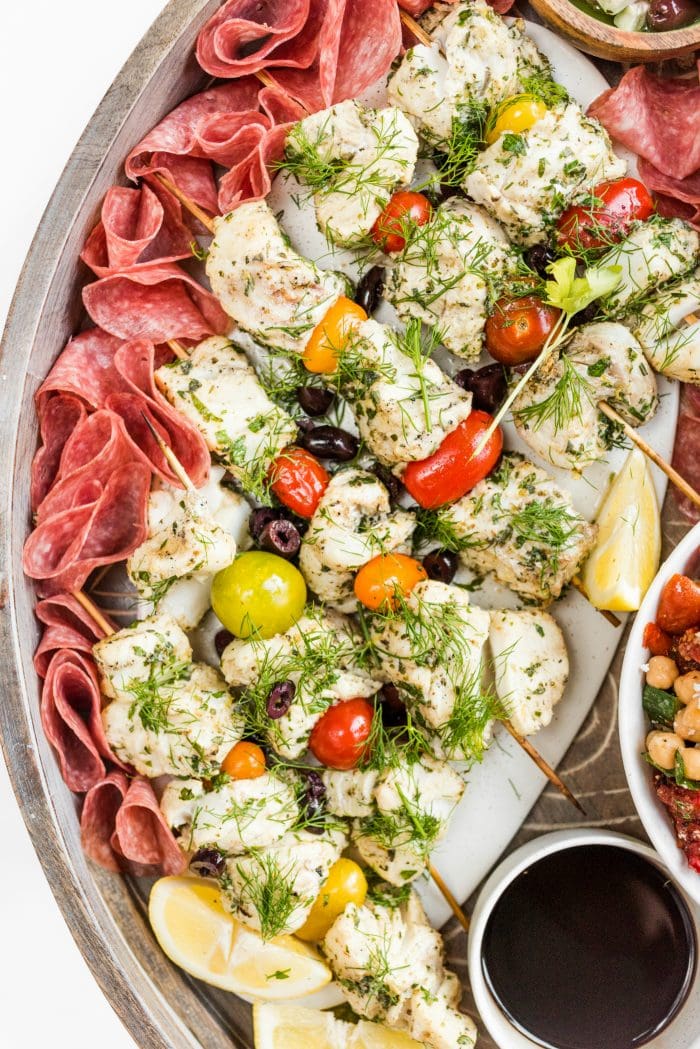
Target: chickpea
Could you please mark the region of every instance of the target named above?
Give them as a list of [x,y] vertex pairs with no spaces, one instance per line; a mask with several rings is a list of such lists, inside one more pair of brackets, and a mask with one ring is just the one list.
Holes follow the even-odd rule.
[[664,656],[653,656],[649,661],[646,676],[646,683],[653,687],[660,689],[670,689],[679,675],[679,671],[674,661],[668,657]]
[[676,752],[680,750],[685,754],[685,744],[678,734],[664,731],[655,730],[649,733],[646,740],[647,750],[652,761],[661,768],[670,770],[674,768]]
[[696,741],[700,742],[700,699],[696,699],[677,712],[674,722],[674,732],[685,740]]
[[686,776],[690,779],[700,781],[700,747],[695,746],[694,748],[686,747],[682,754]]
[[678,698],[682,703],[687,704],[700,695],[700,671],[690,671],[688,673],[678,676],[673,683],[674,690]]

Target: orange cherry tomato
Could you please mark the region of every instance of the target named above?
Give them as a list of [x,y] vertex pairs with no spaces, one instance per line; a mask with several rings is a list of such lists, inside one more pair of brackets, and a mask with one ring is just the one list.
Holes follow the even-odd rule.
[[299,516],[307,519],[312,517],[329,482],[329,475],[315,456],[303,448],[291,447],[282,452],[275,460],[270,475],[270,488],[281,502]]
[[593,188],[591,195],[598,203],[576,205],[566,209],[558,221],[556,239],[560,247],[566,247],[575,254],[583,251],[603,249],[621,240],[626,235],[633,221],[646,220],[653,213],[654,205],[651,196],[642,182],[632,178],[623,178],[612,182],[606,181]]
[[496,429],[480,452],[474,454],[492,420],[492,415],[475,409],[462,423],[444,439],[437,451],[427,459],[409,464],[403,474],[402,481],[413,498],[423,509],[434,509],[459,499],[469,491],[492,470],[499,458],[503,447],[503,436],[500,428]]
[[363,756],[366,742],[370,736],[374,711],[373,707],[365,698],[356,698],[338,703],[329,708],[315,725],[309,739],[309,748],[319,762],[327,767],[342,770],[354,768]]
[[643,635],[643,646],[648,649],[653,656],[669,656],[673,644],[671,636],[664,631],[654,623],[648,623],[645,627]]
[[504,365],[511,367],[534,360],[537,356],[562,313],[559,309],[546,305],[540,297],[535,295],[526,295],[510,299],[505,297],[498,300],[485,325],[485,337],[487,350],[495,360]]
[[377,555],[361,567],[355,578],[354,587],[355,596],[365,607],[375,610],[385,607],[395,609],[398,603],[397,596],[405,597],[419,581],[429,578],[421,562],[407,555],[399,553]]
[[323,319],[313,331],[302,355],[303,362],[308,371],[319,374],[335,372],[338,364],[338,356],[347,341],[348,333],[361,322],[367,319],[367,315],[360,305],[342,295],[338,300],[327,312]]
[[254,779],[266,774],[266,761],[265,756],[261,748],[250,741],[241,740],[231,749],[222,762],[222,770],[234,779]]
[[420,193],[412,191],[399,191],[394,194],[373,226],[371,232],[372,239],[387,253],[395,253],[403,250],[406,243],[405,235],[410,224],[422,226],[431,220],[433,208],[427,197]]
[[700,585],[695,581],[684,575],[675,574],[668,581],[662,591],[657,612],[657,625],[664,631],[673,635],[683,634],[689,628],[700,628]]

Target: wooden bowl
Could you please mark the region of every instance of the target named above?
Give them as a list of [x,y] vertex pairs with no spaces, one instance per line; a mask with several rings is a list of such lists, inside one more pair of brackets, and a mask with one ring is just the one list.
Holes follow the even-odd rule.
[[620,62],[655,62],[674,57],[700,48],[700,22],[682,29],[665,32],[632,32],[619,29],[585,13],[568,0],[530,0],[530,4],[546,23],[579,49],[597,57]]

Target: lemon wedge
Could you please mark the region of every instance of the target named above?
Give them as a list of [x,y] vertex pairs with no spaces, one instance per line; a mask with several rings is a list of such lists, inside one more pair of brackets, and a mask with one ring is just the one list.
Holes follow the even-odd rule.
[[661,549],[661,533],[659,509],[650,470],[645,456],[638,448],[630,452],[613,482],[599,509],[596,521],[599,527],[597,543],[585,565],[582,576],[583,587],[592,604],[599,609],[615,611],[637,611],[658,569]]
[[176,964],[195,977],[215,986],[250,998],[270,1000],[294,999],[316,992],[329,983],[332,977],[331,971],[316,950],[290,936],[284,936],[265,942],[257,932],[242,925],[223,909],[218,886],[202,879],[185,877],[166,877],[157,881],[152,888],[149,903],[149,917],[155,936],[166,955]]
[[402,1032],[391,1030],[381,1025],[362,1021],[356,1025],[335,1018],[331,1013],[290,1004],[266,1003],[255,1005],[253,1011],[255,1049],[349,1049],[422,1049],[423,1043],[417,1042]]

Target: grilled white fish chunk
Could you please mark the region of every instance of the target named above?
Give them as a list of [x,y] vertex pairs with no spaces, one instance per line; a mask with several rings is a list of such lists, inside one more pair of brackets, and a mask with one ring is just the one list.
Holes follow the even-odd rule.
[[444,948],[440,934],[431,928],[417,896],[412,892],[409,899],[398,908],[367,901],[362,907],[350,903],[331,927],[324,940],[322,947],[345,997],[356,1013],[370,1020],[380,1020],[389,1026],[404,1031],[431,1049],[453,1049],[473,1046],[476,1040],[476,1028],[471,1018],[458,1011],[459,983],[444,965]]
[[331,244],[351,246],[367,236],[395,190],[410,183],[414,172],[418,150],[418,140],[411,124],[399,108],[373,109],[354,100],[348,100],[306,117],[292,128],[286,142],[286,156],[289,169],[303,181],[310,171],[314,174],[314,200],[317,222]]
[[424,21],[434,42],[430,45],[419,44],[408,50],[389,81],[388,94],[390,102],[405,112],[418,132],[431,144],[444,147],[450,142],[454,125],[473,104],[491,107],[502,99],[525,90],[522,81],[535,71],[549,73],[549,64],[523,32],[523,22],[517,19],[509,27],[484,0],[472,0],[449,6],[438,4]]
[[194,852],[203,848],[215,848],[223,853],[235,856],[274,845],[300,821],[300,810],[293,784],[269,771],[253,779],[227,779],[208,789],[199,779],[174,779],[166,787],[161,799],[160,807],[169,825],[178,835],[179,843],[185,852]]
[[652,418],[658,407],[656,380],[638,341],[624,325],[612,322],[597,322],[579,328],[563,354],[551,356],[534,375],[513,404],[513,415],[519,435],[543,459],[563,469],[581,470],[591,463],[604,457],[609,448],[608,421],[596,407],[601,400],[608,400],[631,426],[638,426]]
[[320,500],[302,542],[299,564],[306,581],[320,601],[348,613],[358,606],[353,593],[354,574],[372,557],[385,552],[409,552],[416,516],[403,510],[392,510],[386,488],[371,472],[349,467],[334,474]]
[[556,599],[575,575],[594,544],[597,529],[574,510],[571,497],[543,470],[516,452],[504,454],[500,466],[459,501],[438,513],[461,547],[460,556],[466,565],[479,573],[492,572],[498,580],[526,599],[545,605]]
[[158,384],[170,402],[200,430],[210,448],[251,495],[261,495],[273,460],[296,436],[297,428],[291,416],[270,399],[244,354],[223,337],[212,337],[199,344],[187,360],[179,360],[160,368],[156,373]]
[[92,649],[100,674],[103,694],[112,700],[102,711],[103,726],[111,747],[122,760],[134,766],[139,773],[152,778],[165,774],[207,776],[217,773],[225,756],[242,735],[243,721],[221,675],[209,665],[191,662],[192,651],[186,635],[170,615],[158,614],[100,640]]
[[481,208],[459,197],[451,197],[436,209],[430,222],[415,229],[388,275],[384,294],[405,323],[415,316],[440,332],[442,342],[452,352],[467,359],[476,359],[480,355],[491,287],[516,268],[516,257],[501,227]]
[[324,769],[322,776],[326,792],[325,803],[328,812],[341,818],[353,818],[369,816],[374,809],[374,794],[379,774],[375,769],[355,769],[346,770]]
[[[309,605],[302,616],[287,632],[268,639],[234,639],[222,653],[222,671],[229,685],[246,689],[245,701],[250,710],[259,712],[261,726],[271,747],[284,758],[295,759],[305,752],[312,728],[332,704],[356,697],[371,697],[382,685],[356,663],[359,634],[350,619],[336,612]],[[286,681],[292,682],[295,690],[288,711],[273,719],[266,715],[267,698],[274,685]]]
[[643,304],[640,310],[625,320],[638,340],[651,367],[670,378],[694,384],[700,384],[700,320],[684,323],[685,318],[689,316],[700,317],[700,268],[690,278],[663,289]]
[[617,179],[626,172],[626,163],[614,154],[607,131],[596,121],[588,118],[576,103],[571,102],[548,110],[529,130],[518,134],[504,132],[476,158],[473,170],[466,177],[463,184],[465,192],[500,222],[511,239],[519,245],[529,246],[545,239],[546,233],[569,204],[589,187],[604,179]]
[[662,284],[686,274],[700,262],[700,234],[688,224],[679,219],[666,219],[657,215],[645,221],[638,223],[624,239],[610,249],[599,262],[600,266],[621,266],[620,281],[603,305],[609,315],[617,316],[641,306],[646,296]]
[[541,609],[491,611],[489,638],[496,690],[513,725],[520,734],[527,736],[535,733],[551,722],[555,705],[562,699],[569,672],[568,654],[562,632],[553,617]]
[[283,350],[301,353],[312,331],[347,288],[345,280],[337,274],[322,270],[294,250],[284,236],[272,211],[265,201],[242,203],[226,216],[214,219],[215,233],[206,262],[206,272],[214,293],[229,316],[259,343]]

